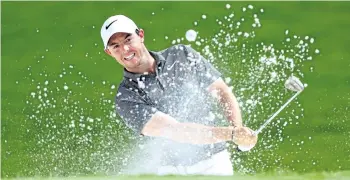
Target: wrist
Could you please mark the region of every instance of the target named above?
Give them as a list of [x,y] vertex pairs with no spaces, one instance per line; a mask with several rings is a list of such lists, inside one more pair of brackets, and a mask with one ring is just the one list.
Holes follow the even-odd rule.
[[231,122],[232,126],[236,128],[243,127],[243,124],[241,120],[237,121],[239,120],[236,120]]
[[235,137],[235,129],[238,127],[233,126],[231,127],[230,128],[230,141],[233,141],[234,143]]

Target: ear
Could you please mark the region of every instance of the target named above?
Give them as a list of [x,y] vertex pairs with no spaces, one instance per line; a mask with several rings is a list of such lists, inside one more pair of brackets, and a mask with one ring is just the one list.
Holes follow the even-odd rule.
[[139,29],[139,36],[141,39],[142,44],[144,41],[144,30],[143,29]]
[[111,51],[110,53],[109,49],[105,49],[105,51],[104,49],[105,53],[109,54],[108,55],[112,56]]

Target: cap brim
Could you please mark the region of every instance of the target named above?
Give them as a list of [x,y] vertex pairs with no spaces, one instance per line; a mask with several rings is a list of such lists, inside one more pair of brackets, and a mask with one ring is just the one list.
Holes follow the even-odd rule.
[[109,42],[112,36],[117,33],[123,33],[132,34],[132,32],[121,31],[115,32],[109,36],[107,42],[106,40],[105,49],[107,49],[108,45]]

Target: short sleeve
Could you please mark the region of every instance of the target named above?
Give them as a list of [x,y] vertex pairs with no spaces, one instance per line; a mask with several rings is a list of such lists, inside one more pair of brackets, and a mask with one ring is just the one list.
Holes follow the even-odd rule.
[[136,134],[140,135],[145,125],[152,117],[157,111],[157,109],[151,105],[147,104],[142,98],[142,97],[135,93],[124,88],[121,88],[118,92],[117,96],[116,97],[116,110],[119,115],[128,127],[132,129]]
[[221,73],[205,58],[198,52],[189,46],[183,45],[185,52],[186,57],[190,64],[194,66],[194,70],[199,81],[201,86],[204,88],[206,88],[212,84],[214,82],[221,77]]

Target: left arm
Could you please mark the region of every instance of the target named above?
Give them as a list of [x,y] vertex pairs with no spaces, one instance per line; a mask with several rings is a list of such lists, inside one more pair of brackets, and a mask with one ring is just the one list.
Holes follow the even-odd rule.
[[237,144],[239,149],[243,151],[245,151],[249,150],[254,147],[257,142],[257,136],[253,134],[254,131],[247,127],[244,127],[242,123],[242,119],[240,110],[238,102],[236,98],[224,81],[220,78],[219,78],[210,85],[208,90],[215,96],[216,96],[223,105],[225,114],[227,118],[234,127],[236,127],[234,132],[233,141]]
[[187,58],[189,61],[194,59],[195,64],[193,72],[195,72],[200,81],[201,86],[208,89],[210,93],[212,93],[219,98],[219,100],[224,107],[224,111],[228,121],[230,122],[232,126],[238,127],[242,127],[242,119],[240,110],[239,105],[236,98],[224,81],[221,78],[221,73],[210,63],[206,59],[193,49],[188,46],[183,46],[186,52]]
[[219,78],[209,86],[209,92],[214,93],[214,96],[217,96],[220,102],[223,106],[225,114],[227,118],[234,127],[242,127],[242,118],[241,113],[238,102],[235,96],[231,91],[231,90],[224,81],[220,78]]
[[248,146],[251,148],[254,147],[257,141],[257,136],[253,134],[253,130],[247,127],[243,127],[241,114],[238,102],[231,90],[227,85],[220,77],[221,73],[214,68],[206,59],[193,49],[191,47],[185,46],[184,48],[188,57],[187,59],[195,59],[195,65],[194,71],[199,79],[200,81],[200,85],[205,88],[211,93],[218,98],[222,105],[223,105],[224,111],[228,121],[235,127],[233,132],[233,142],[239,145]]

